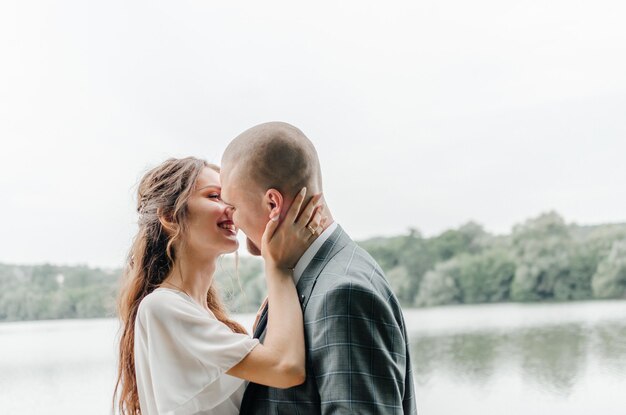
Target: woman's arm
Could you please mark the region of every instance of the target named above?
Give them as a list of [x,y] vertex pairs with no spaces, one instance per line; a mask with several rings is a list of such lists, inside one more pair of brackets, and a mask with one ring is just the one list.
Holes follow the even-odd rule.
[[268,292],[268,325],[264,343],[256,346],[242,361],[232,368],[226,373],[256,383],[279,388],[286,388],[302,384],[305,380],[305,349],[302,311],[293,279],[293,267],[300,257],[315,239],[307,225],[317,230],[323,223],[319,202],[322,195],[316,195],[309,202],[299,217],[298,215],[306,193],[301,191],[290,208],[283,222],[279,225],[277,220],[270,220],[264,233],[262,250],[264,258]]
[[270,270],[266,268],[266,272],[274,273],[274,277],[268,278],[268,295],[269,299],[267,332],[264,343],[258,345],[238,364],[229,370],[228,374],[270,387],[287,388],[304,383],[305,377],[305,351],[302,312],[295,287],[292,279],[291,272],[283,272],[279,270]]

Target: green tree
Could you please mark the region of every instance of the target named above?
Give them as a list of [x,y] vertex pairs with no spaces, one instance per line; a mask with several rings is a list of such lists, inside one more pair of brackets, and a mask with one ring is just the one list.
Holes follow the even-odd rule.
[[370,239],[359,243],[379,264],[384,271],[394,291],[403,305],[412,305],[417,293],[424,274],[436,264],[436,257],[431,253],[428,241],[416,229],[410,229],[408,234],[398,237]]
[[626,239],[614,242],[609,254],[599,265],[597,271],[594,275],[592,281],[593,293],[596,298],[626,298]]
[[582,300],[592,298],[591,280],[593,275],[596,271],[598,265],[599,259],[596,253],[585,243],[576,242],[569,245],[568,260],[568,271],[560,278],[556,280],[554,288],[554,298],[559,301],[572,300]]
[[49,264],[43,264],[45,265],[34,267],[32,270],[31,275],[31,279],[32,283],[42,290],[47,291],[57,289],[58,285],[55,278],[58,273],[58,268]]
[[516,257],[516,271],[511,290],[511,299],[518,301],[526,301],[547,300],[551,299],[564,300],[575,298],[591,298],[590,283],[591,275],[578,274],[572,280],[572,268],[577,251],[576,243],[563,219],[554,212],[549,212],[515,227],[512,236],[513,249]]
[[461,300],[461,294],[458,284],[460,272],[459,263],[457,259],[452,259],[448,261],[437,265],[434,270],[428,271],[424,277],[420,286],[419,291],[415,300],[415,304],[419,306],[430,306],[459,303]]
[[476,253],[480,251],[487,235],[481,226],[473,222],[469,222],[458,229],[446,231],[432,239],[429,243],[432,252],[439,261],[444,261],[463,253]]
[[415,279],[411,277],[405,266],[399,265],[386,272],[386,276],[390,284],[393,291],[396,295],[401,304],[405,304],[409,305],[412,304],[417,290],[414,286]]
[[515,264],[514,260],[510,254],[504,250],[491,249],[476,255],[464,255],[459,258],[459,273],[458,284],[460,291],[460,295],[462,303],[471,303],[500,302],[509,300],[510,290],[511,283],[515,274]]

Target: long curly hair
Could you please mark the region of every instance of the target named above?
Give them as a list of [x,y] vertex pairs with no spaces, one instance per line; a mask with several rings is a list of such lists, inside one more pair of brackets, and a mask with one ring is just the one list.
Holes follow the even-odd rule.
[[[187,204],[196,184],[197,178],[203,168],[207,167],[219,173],[219,167],[197,158],[189,157],[181,159],[171,158],[146,173],[140,181],[137,194],[138,230],[130,249],[122,277],[122,282],[117,305],[121,325],[120,332],[118,375],[113,397],[113,406],[117,405],[120,415],[141,414],[135,372],[134,345],[135,321],[140,302],[163,282],[174,266],[176,257],[176,247],[181,245],[186,229],[188,211]],[[211,285],[207,297],[207,305],[217,318],[234,332],[246,333],[245,329],[229,317],[215,286]],[[159,219],[166,216],[175,228],[168,233],[164,230]]]

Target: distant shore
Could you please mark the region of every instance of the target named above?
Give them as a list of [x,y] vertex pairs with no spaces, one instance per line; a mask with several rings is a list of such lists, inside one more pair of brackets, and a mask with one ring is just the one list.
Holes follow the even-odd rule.
[[[358,243],[379,263],[403,307],[408,308],[459,304],[560,302],[626,298],[626,224],[587,226],[568,224],[556,212],[548,212],[518,225],[508,235],[492,235],[477,224],[471,222],[433,237],[423,237],[418,230],[411,230],[405,235],[369,239]],[[0,265],[0,322],[64,319],[111,318],[115,317],[115,301],[122,271],[83,266],[33,265]],[[236,267],[233,256],[226,256],[220,262],[215,278],[226,304],[233,313],[255,313],[266,294],[262,263],[258,257],[241,256]]]

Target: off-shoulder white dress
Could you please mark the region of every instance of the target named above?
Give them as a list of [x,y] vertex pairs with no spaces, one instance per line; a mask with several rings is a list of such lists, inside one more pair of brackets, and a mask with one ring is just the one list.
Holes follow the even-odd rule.
[[245,334],[234,333],[211,313],[204,309],[183,292],[165,288],[158,288],[141,300],[135,323],[134,351],[137,385],[142,415],[233,415],[238,413],[246,382],[240,379],[224,373],[241,361],[259,342]]

